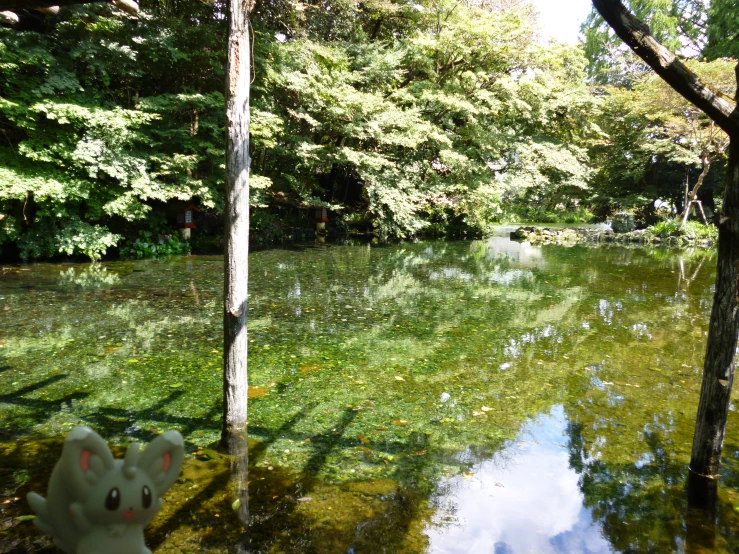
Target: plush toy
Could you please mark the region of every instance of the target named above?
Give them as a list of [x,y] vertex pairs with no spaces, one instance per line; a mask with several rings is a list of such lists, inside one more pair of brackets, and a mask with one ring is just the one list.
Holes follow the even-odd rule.
[[56,545],[67,554],[151,554],[144,541],[143,529],[150,522],[161,507],[161,497],[177,479],[184,459],[184,443],[181,435],[175,431],[167,432],[154,439],[141,454],[138,443],[130,444],[123,460],[114,459],[108,445],[98,434],[86,427],[77,427],[70,432],[64,444],[61,457],[52,471],[46,499],[31,491],[26,497],[36,516],[34,523],[43,532],[52,536]]

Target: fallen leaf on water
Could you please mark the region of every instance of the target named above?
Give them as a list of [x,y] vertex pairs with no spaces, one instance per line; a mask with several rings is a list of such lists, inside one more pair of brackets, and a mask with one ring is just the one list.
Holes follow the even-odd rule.
[[250,385],[248,388],[248,399],[255,399],[263,397],[269,394],[268,388],[263,386],[256,386]]

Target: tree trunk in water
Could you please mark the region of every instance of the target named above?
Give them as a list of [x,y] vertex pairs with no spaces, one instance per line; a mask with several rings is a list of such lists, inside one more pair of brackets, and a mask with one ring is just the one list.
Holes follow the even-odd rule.
[[[710,319],[703,378],[690,464],[689,489],[705,488],[708,480],[716,480],[718,476],[725,429],[735,368],[735,356],[739,331],[738,295],[739,259],[739,136],[732,136],[729,151],[726,191],[719,226],[718,257],[717,272],[713,305]],[[696,497],[696,502],[700,504],[700,498]]]
[[[676,91],[711,118],[730,137],[726,192],[719,224],[718,259],[714,300],[710,320],[702,385],[693,444],[688,483],[688,498],[690,506],[705,507],[710,511],[715,507],[717,481],[734,372],[739,320],[737,312],[739,291],[739,189],[739,108],[736,103],[723,98],[702,83],[698,77],[670,51],[657,41],[646,24],[634,17],[621,0],[592,0],[593,5],[622,40]],[[736,66],[737,84],[739,88],[739,65]]]
[[224,342],[223,421],[221,441],[224,447],[231,449],[234,437],[243,435],[246,428],[248,387],[247,376],[247,308],[248,274],[249,206],[249,134],[250,56],[247,3],[243,0],[229,0],[229,27],[226,95],[226,156],[224,290]]

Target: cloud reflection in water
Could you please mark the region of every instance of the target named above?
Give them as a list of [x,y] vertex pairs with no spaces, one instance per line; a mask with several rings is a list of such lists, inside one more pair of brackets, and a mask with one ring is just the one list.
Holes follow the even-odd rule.
[[526,425],[520,434],[518,442],[510,444],[491,459],[475,464],[470,478],[461,475],[449,478],[440,484],[437,500],[440,507],[435,518],[436,525],[427,528],[431,553],[446,554],[542,554],[551,553],[598,554],[614,552],[602,534],[599,523],[593,522],[590,509],[583,506],[583,498],[578,485],[579,475],[569,466],[566,429],[567,420],[562,406],[554,406],[551,412]]

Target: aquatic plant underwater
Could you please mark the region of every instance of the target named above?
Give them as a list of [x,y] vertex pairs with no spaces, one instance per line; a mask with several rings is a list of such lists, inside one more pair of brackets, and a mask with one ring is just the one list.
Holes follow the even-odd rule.
[[[341,246],[262,251],[252,254],[249,309],[250,443],[248,465],[215,450],[220,428],[222,259],[213,256],[109,263],[95,269],[82,265],[38,265],[0,269],[0,312],[9,324],[0,329],[0,409],[1,546],[8,552],[51,552],[49,542],[33,530],[22,495],[43,489],[60,450],[60,439],[80,424],[95,429],[113,443],[148,442],[165,429],[176,429],[184,436],[187,452],[181,477],[164,496],[163,510],[147,530],[147,545],[157,552],[221,552],[238,543],[254,552],[468,552],[476,544],[537,548],[541,552],[683,551],[692,539],[683,486],[698,395],[713,276],[712,252],[546,246],[538,248],[497,237],[484,241],[412,243],[389,247]],[[732,551],[737,544],[734,506],[739,498],[737,433],[731,415],[727,439],[719,522],[710,538],[700,539],[709,551]],[[557,506],[543,500],[546,494],[562,500]]]

